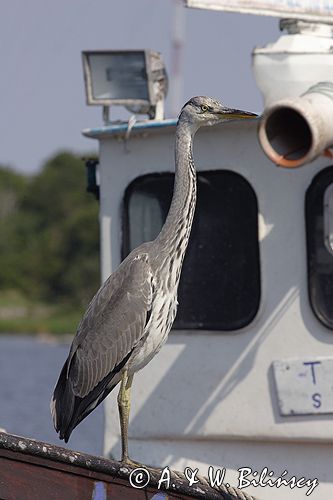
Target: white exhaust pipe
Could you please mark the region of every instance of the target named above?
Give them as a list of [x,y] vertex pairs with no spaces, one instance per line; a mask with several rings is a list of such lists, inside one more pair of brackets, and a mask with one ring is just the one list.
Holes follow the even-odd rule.
[[274,103],[265,110],[259,126],[259,140],[266,155],[276,164],[283,167],[292,168],[301,166],[312,161],[327,148],[333,145],[333,82],[322,82],[310,87],[301,97],[283,99]]

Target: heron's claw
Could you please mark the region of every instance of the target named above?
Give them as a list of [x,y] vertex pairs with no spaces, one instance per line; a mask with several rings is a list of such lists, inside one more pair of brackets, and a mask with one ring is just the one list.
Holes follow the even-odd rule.
[[126,457],[121,460],[121,463],[128,466],[132,468],[137,468],[146,467],[145,465],[138,462],[134,461],[128,457]]
[[134,461],[128,457],[124,458],[121,461],[122,464],[134,469],[143,468],[147,469],[152,472],[159,473],[160,473],[162,469],[160,468],[156,468],[149,465],[143,464],[139,462]]

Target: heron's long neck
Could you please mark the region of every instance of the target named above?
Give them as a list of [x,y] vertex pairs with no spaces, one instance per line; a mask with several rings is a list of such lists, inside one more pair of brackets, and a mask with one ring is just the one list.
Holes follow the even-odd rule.
[[196,174],[193,161],[192,148],[193,137],[196,130],[188,122],[180,122],[177,127],[175,149],[175,179],[173,196],[168,215],[164,225],[159,235],[156,240],[159,244],[159,248],[164,250],[166,254],[180,261],[181,266],[188,242],[192,225],[196,202]]

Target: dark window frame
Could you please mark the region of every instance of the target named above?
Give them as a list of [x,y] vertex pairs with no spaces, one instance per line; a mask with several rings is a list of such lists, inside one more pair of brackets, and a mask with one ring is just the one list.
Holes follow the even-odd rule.
[[[327,304],[320,302],[329,284],[333,294],[333,256],[328,250],[325,245],[324,234],[324,195],[326,190],[333,182],[333,166],[328,166],[315,175],[307,189],[305,196],[305,216],[306,238],[307,272],[308,295],[310,306],[314,315],[319,321],[323,325],[330,330],[333,331],[333,303],[331,318],[327,312],[329,308]],[[332,259],[332,272],[330,282],[321,275],[318,270],[318,249],[317,242],[319,241],[318,228],[318,217],[321,217],[322,228],[321,241],[322,245],[321,252],[324,252],[326,257]]]
[[[261,268],[258,221],[259,208],[257,196],[249,181],[242,174],[228,170],[209,170],[197,172],[199,181],[201,176],[208,176],[212,174],[219,175],[223,174],[235,177],[245,185],[248,190],[248,196],[252,197],[256,216],[255,221],[255,243],[256,247],[255,251],[256,255],[255,264],[257,276],[255,299],[256,303],[251,312],[247,317],[235,322],[228,328],[220,324],[205,322],[206,323],[199,322],[179,321],[178,313],[175,322],[174,329],[179,330],[206,330],[219,331],[227,333],[244,329],[250,325],[257,315],[260,308],[261,298]],[[123,200],[122,215],[122,243],[121,247],[122,259],[126,257],[131,250],[130,245],[130,234],[129,205],[130,199],[133,193],[142,183],[145,179],[158,179],[165,180],[166,176],[172,179],[172,186],[173,184],[174,174],[169,172],[151,173],[139,176],[132,181],[126,188]],[[186,260],[186,255],[185,257],[184,265]]]

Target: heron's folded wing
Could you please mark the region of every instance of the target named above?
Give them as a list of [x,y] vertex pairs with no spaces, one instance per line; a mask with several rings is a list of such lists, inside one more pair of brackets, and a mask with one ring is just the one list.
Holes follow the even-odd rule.
[[73,391],[77,397],[85,397],[93,388],[113,371],[117,372],[117,369],[130,354],[142,336],[151,307],[152,299],[152,275],[147,254],[140,254],[129,260],[125,260],[103,285],[92,300],[80,324],[70,352],[67,376],[71,379]]

